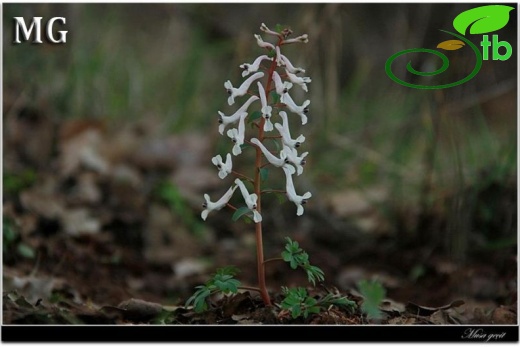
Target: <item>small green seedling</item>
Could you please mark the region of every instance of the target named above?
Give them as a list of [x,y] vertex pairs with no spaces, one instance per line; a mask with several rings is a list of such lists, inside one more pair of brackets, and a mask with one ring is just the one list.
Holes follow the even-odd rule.
[[235,267],[229,266],[230,267],[219,268],[209,281],[204,284],[196,287],[196,292],[187,300],[186,305],[193,305],[195,312],[202,312],[208,309],[207,300],[211,295],[220,292],[224,294],[237,293],[239,287],[241,283],[233,277],[239,272]]
[[329,308],[331,306],[344,306],[351,309],[355,307],[355,303],[347,298],[335,294],[329,293],[324,297],[320,299],[316,299],[308,295],[307,289],[301,287],[293,288],[282,287],[282,291],[285,297],[281,304],[282,309],[288,310],[294,319],[302,316],[306,318],[312,313],[318,313],[322,310]]
[[298,242],[292,240],[288,237],[286,237],[287,243],[285,247],[285,251],[282,252],[282,256],[283,260],[289,263],[291,268],[294,269],[300,267],[307,272],[308,279],[314,286],[317,279],[320,282],[324,281],[324,274],[322,270],[316,266],[312,266],[309,262],[309,256],[304,250],[300,248]]
[[363,304],[361,306],[362,311],[367,314],[368,319],[379,319],[383,316],[379,307],[384,298],[385,298],[386,292],[383,286],[376,280],[369,281],[363,280],[358,283],[358,287],[360,292],[364,298]]

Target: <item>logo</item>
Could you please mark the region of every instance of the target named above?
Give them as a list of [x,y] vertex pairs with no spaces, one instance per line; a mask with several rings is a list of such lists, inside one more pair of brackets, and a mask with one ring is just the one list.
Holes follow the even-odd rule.
[[[394,60],[403,55],[410,53],[430,53],[440,58],[442,62],[442,66],[436,70],[431,72],[422,72],[413,68],[410,60],[406,66],[406,70],[414,75],[423,76],[434,76],[440,74],[448,69],[449,65],[449,60],[446,55],[437,50],[422,48],[416,48],[404,50],[394,54],[387,59],[385,66],[385,70],[387,74],[394,82],[411,88],[422,89],[440,89],[453,87],[464,83],[475,77],[482,67],[483,60],[488,60],[491,46],[491,56],[493,60],[505,61],[511,57],[512,53],[512,45],[505,41],[499,41],[498,35],[492,35],[490,42],[488,34],[505,27],[509,20],[509,12],[515,8],[503,5],[488,5],[475,8],[462,12],[453,20],[453,26],[458,33],[443,30],[439,30],[456,38],[439,43],[436,48],[438,48],[449,51],[457,50],[467,46],[472,50],[476,58],[476,65],[469,75],[455,82],[439,85],[422,85],[406,82],[395,75],[392,70],[392,64]],[[465,37],[469,28],[469,34],[484,34],[480,43],[482,50],[481,54],[479,48]],[[500,53],[499,48],[504,48],[506,52]]]
[[[41,30],[42,17],[34,17],[28,29],[23,17],[14,17],[14,25],[15,23],[14,34],[15,36],[14,43],[17,44],[21,43],[20,36],[20,32],[24,40],[28,41],[32,33],[35,29],[35,34],[32,43],[39,44],[43,43],[42,39]],[[48,40],[52,43],[66,43],[66,39],[67,31],[57,31],[60,35],[58,39],[55,38],[53,34],[53,27],[56,22],[61,22],[64,26],[66,23],[66,19],[63,17],[53,17],[47,22],[46,29],[46,36]]]

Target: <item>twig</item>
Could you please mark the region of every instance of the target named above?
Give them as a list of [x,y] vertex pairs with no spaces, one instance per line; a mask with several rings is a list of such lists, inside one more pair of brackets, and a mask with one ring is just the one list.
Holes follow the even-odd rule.
[[232,169],[232,173],[237,176],[241,178],[243,178],[251,182],[254,182],[254,180],[245,175],[244,175],[233,170]]
[[269,262],[278,261],[284,261],[284,259],[280,257],[275,257],[277,258],[270,258],[264,261],[263,263],[264,265]]

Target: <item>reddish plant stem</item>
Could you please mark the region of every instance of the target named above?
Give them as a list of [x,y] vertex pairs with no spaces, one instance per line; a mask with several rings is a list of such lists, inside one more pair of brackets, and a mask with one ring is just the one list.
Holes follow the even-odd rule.
[[[261,296],[266,306],[270,306],[272,305],[266,285],[264,256],[263,247],[262,226],[262,222],[260,222],[255,224],[255,233],[257,252],[257,267],[259,287]],[[254,185],[254,191],[258,198],[257,201],[257,211],[261,214],[261,188],[260,169],[262,166],[262,153],[260,148],[256,146],[255,170]],[[272,76],[277,66],[276,59],[273,59],[268,71],[268,77],[266,85],[264,89],[267,102],[269,99],[269,91],[271,88],[272,80]],[[258,138],[261,143],[264,139],[264,130],[265,118],[262,117],[258,127]],[[282,39],[280,38],[277,45],[280,45]]]
[[273,258],[267,259],[264,261],[264,265],[270,262],[279,261],[284,261],[284,259],[280,257],[276,257],[278,258]]

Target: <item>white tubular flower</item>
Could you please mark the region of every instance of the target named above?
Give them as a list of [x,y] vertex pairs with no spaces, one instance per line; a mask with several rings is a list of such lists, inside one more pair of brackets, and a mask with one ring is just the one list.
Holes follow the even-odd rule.
[[212,162],[219,170],[219,174],[218,174],[221,179],[225,178],[226,176],[232,172],[232,161],[231,154],[228,153],[226,157],[226,162],[224,163],[220,154],[212,158]]
[[234,114],[230,116],[226,116],[223,112],[219,111],[218,110],[219,116],[219,133],[222,134],[225,129],[226,125],[233,123],[237,123],[236,122],[240,117],[243,113],[248,113],[246,112],[251,103],[259,99],[257,96],[251,96]]
[[282,66],[284,65],[284,61],[281,58],[281,54],[280,47],[278,46],[276,46],[276,61],[278,66]]
[[258,197],[255,193],[251,194],[250,195],[247,189],[241,180],[237,178],[235,182],[240,189],[245,201],[247,206],[253,213],[253,219],[255,223],[261,222],[262,221],[262,217],[258,211],[256,210],[257,208],[257,201]]
[[259,147],[266,158],[271,165],[278,167],[283,167],[287,168],[290,172],[295,173],[296,169],[291,165],[289,165],[289,161],[287,161],[286,153],[282,150],[280,153],[280,157],[277,157],[270,152],[258,139],[254,138],[253,137],[250,141]]
[[275,84],[276,93],[280,96],[280,100],[283,104],[285,102],[285,98],[288,92],[292,87],[292,83],[286,81],[282,83],[282,80],[279,74],[275,71],[274,70],[272,77]]
[[242,77],[244,77],[250,74],[250,73],[257,72],[260,66],[260,63],[264,60],[272,60],[272,58],[270,58],[266,55],[262,55],[255,59],[255,61],[251,64],[245,63],[240,65],[240,68],[244,69],[243,73],[242,71]]
[[282,36],[281,34],[271,30],[263,23],[262,22],[260,29],[261,30],[268,34],[280,37]]
[[302,125],[305,125],[307,122],[307,118],[306,114],[309,112],[308,105],[310,104],[310,100],[306,100],[301,106],[297,106],[292,99],[289,94],[290,93],[286,93],[285,96],[283,103],[288,107],[290,111],[297,114],[301,116]]
[[301,73],[305,73],[305,70],[301,68],[297,67],[294,67],[287,57],[283,55],[282,55],[279,57],[283,60],[286,71],[288,71],[294,74]]
[[308,92],[307,86],[306,83],[310,83],[311,82],[311,78],[307,77],[301,77],[294,75],[296,74],[290,73],[286,68],[286,72],[288,77],[291,82],[297,84],[301,86],[304,91]]
[[232,151],[233,155],[237,156],[237,155],[241,154],[242,150],[241,151],[241,146],[244,142],[245,128],[245,118],[247,115],[247,113],[243,113],[240,117],[238,128],[238,130],[234,128],[233,129],[229,129],[227,133],[228,137],[230,137],[235,144]]
[[285,161],[287,163],[291,163],[296,166],[297,171],[297,175],[301,175],[303,171],[303,165],[305,165],[306,161],[304,158],[308,155],[308,152],[303,153],[301,156],[298,156],[297,149],[285,146],[284,147],[283,152],[284,150],[286,158]]
[[204,210],[203,210],[201,214],[201,218],[205,221],[207,217],[209,213],[209,212],[222,209],[228,203],[232,196],[237,186],[233,186],[235,187],[230,187],[226,193],[216,202],[211,202],[208,194],[204,194],[205,203],[203,205]]
[[264,72],[257,72],[244,81],[239,88],[234,88],[232,84],[229,80],[224,83],[225,88],[226,88],[229,95],[228,100],[228,104],[233,106],[234,102],[234,98],[240,96],[242,96],[247,93],[248,90],[253,81],[260,78],[264,76]]
[[267,101],[264,88],[260,82],[257,83],[260,96],[260,98],[262,106],[261,110],[262,116],[265,120],[264,125],[264,131],[268,132],[273,130],[273,125],[270,118],[271,118],[272,107],[267,104]]
[[271,50],[275,49],[274,45],[268,42],[263,41],[262,37],[260,35],[256,34],[253,36],[256,38],[258,46],[259,46],[262,48],[266,48],[270,50]]
[[285,145],[291,148],[296,148],[300,146],[305,140],[305,136],[301,135],[297,138],[293,140],[291,137],[289,128],[289,124],[286,112],[284,111],[280,111],[279,114],[283,121],[283,123],[281,126],[279,123],[275,123],[275,125],[274,125],[277,129],[282,137],[282,140]]
[[285,168],[283,168],[286,176],[286,194],[289,200],[293,202],[297,207],[297,216],[301,216],[304,212],[303,204],[306,204],[307,200],[313,196],[310,192],[305,193],[302,197],[296,194],[292,178],[292,174]]
[[292,39],[288,39],[283,41],[282,44],[300,43],[308,43],[308,35],[306,34],[304,34],[302,35]]

